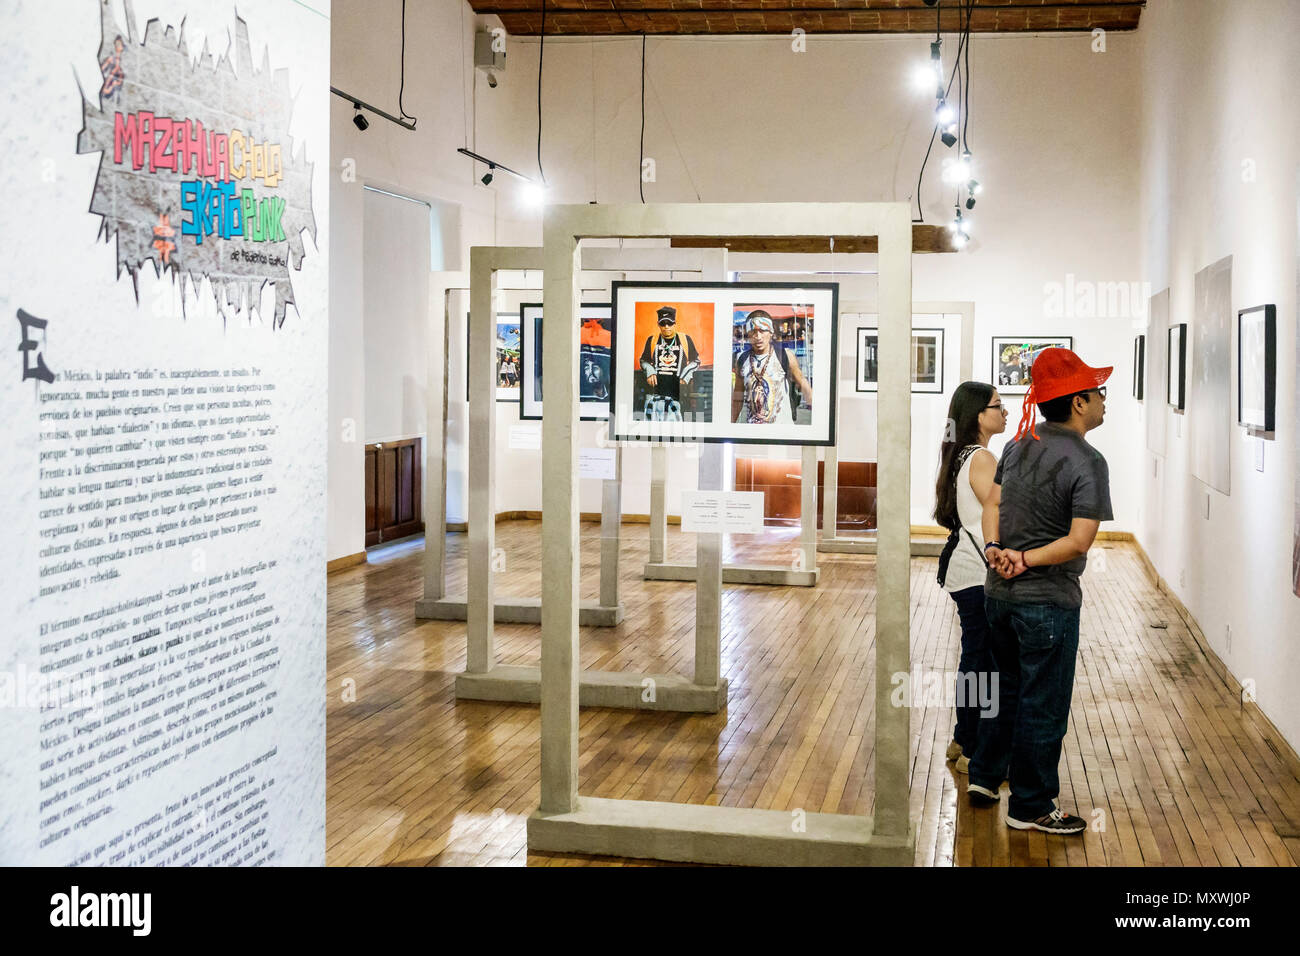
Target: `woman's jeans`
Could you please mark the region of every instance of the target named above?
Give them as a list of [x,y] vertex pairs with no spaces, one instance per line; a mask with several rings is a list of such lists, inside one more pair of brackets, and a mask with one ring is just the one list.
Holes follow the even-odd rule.
[[996,791],[1007,778],[1012,788],[1007,814],[1016,820],[1030,821],[1050,812],[1059,793],[1058,767],[1069,715],[1079,638],[1080,610],[1047,605],[1018,604],[987,597],[988,642],[999,677],[997,719],[980,721],[978,740],[969,768],[969,782]]
[[964,755],[971,757],[977,746],[979,724],[992,722],[980,718],[981,695],[987,695],[989,688],[995,687],[989,675],[995,669],[988,642],[989,630],[986,614],[984,589],[981,585],[949,593],[956,604],[961,628],[961,650],[956,681],[956,722],[953,733],[953,740],[962,747]]

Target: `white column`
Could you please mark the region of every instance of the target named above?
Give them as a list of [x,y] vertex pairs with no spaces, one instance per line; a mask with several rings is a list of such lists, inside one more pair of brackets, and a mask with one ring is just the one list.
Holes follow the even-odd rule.
[[823,521],[822,536],[825,541],[837,537],[838,492],[838,446],[826,446],[824,453],[823,503]]
[[544,813],[567,813],[577,809],[579,666],[578,633],[579,609],[579,515],[576,435],[578,424],[578,289],[573,277],[579,269],[579,245],[564,217],[551,208],[544,214],[544,284],[543,377],[546,384],[546,407],[543,429],[542,611],[540,703],[541,741],[540,811]]
[[[712,688],[718,684],[720,676],[722,550],[723,535],[719,534],[696,534],[696,611],[694,683]],[[705,443],[700,446],[699,471],[699,490],[723,491],[723,466],[725,445],[720,443]]]
[[911,331],[911,217],[904,206],[892,203],[879,232],[879,269],[878,502],[877,614],[875,708],[876,712],[875,833],[882,835],[905,835],[908,829],[910,710],[892,704],[893,675],[910,671],[909,622],[910,569],[910,417],[911,387],[908,357]]
[[492,556],[495,549],[495,394],[496,368],[494,276],[490,247],[472,247],[471,252],[471,308],[469,326],[469,385],[470,389],[468,455],[469,498],[468,502],[467,623],[467,673],[487,673],[495,664],[494,630],[495,614],[494,572]]
[[616,607],[619,602],[619,584],[618,580],[621,515],[622,449],[620,444],[616,449],[615,460],[615,478],[602,481],[602,503],[600,560],[600,591],[599,604],[605,607]]
[[816,500],[818,455],[816,446],[803,446],[802,451],[801,480],[801,527],[800,546],[802,550],[803,564],[802,570],[812,573],[816,568]]
[[668,447],[662,443],[656,443],[651,446],[651,476],[649,542],[649,564],[659,564],[666,561],[666,485],[668,465]]

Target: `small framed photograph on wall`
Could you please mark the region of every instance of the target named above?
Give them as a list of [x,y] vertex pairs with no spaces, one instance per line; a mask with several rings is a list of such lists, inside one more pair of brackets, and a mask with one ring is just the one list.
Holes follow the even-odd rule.
[[1050,337],[995,336],[992,341],[992,357],[993,383],[1000,393],[1006,395],[1024,395],[1032,382],[1032,365],[1038,354],[1045,349],[1055,347],[1073,349],[1073,340],[1071,336]]
[[1145,345],[1146,335],[1139,335],[1134,340],[1133,373],[1133,396],[1139,401],[1144,401],[1145,369]]
[[1238,313],[1238,423],[1253,432],[1273,433],[1276,426],[1276,379],[1277,353],[1276,307],[1270,304],[1242,310]]
[[1186,392],[1186,322],[1169,327],[1167,335],[1167,404],[1181,413],[1185,408]]
[[[942,393],[944,382],[944,329],[939,329],[912,329],[909,363],[911,372],[911,391],[915,393]],[[878,391],[878,330],[875,326],[857,329],[856,374],[856,391],[873,393]]]

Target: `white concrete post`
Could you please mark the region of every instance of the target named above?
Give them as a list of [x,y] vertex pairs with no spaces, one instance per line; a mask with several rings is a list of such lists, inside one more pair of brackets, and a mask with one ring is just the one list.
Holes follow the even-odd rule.
[[495,545],[495,500],[496,364],[494,287],[496,282],[491,260],[492,248],[474,246],[471,250],[471,308],[469,326],[469,385],[470,391],[468,461],[469,499],[468,503],[467,626],[467,673],[487,673],[495,664],[494,626],[495,620],[495,586],[493,560]]
[[802,556],[802,571],[813,572],[817,565],[817,556],[816,506],[818,451],[817,446],[803,446],[802,451],[801,478],[801,528],[800,545]]
[[650,527],[649,532],[649,564],[660,564],[666,562],[666,485],[668,466],[668,447],[663,443],[656,443],[651,446]]
[[911,271],[912,233],[909,215],[898,204],[891,204],[884,215],[879,234],[879,281],[878,500],[884,504],[878,514],[876,674],[876,743],[874,827],[876,834],[902,836],[908,832],[910,709],[892,704],[893,675],[910,672],[910,406]]
[[579,420],[578,367],[578,287],[573,278],[579,269],[579,242],[567,228],[568,218],[552,207],[544,213],[544,282],[543,379],[546,384],[546,413],[543,420],[543,500],[542,637],[540,678],[541,738],[540,810],[545,813],[568,813],[578,807],[579,603],[579,513],[576,434]]
[[[696,568],[697,572],[694,683],[710,687],[717,685],[720,678],[722,555],[722,534],[701,534],[696,535]],[[720,443],[702,443],[700,447],[699,490],[723,491],[723,465],[725,445]]]
[[601,524],[599,601],[602,606],[612,608],[619,604],[619,584],[618,579],[621,517],[622,449],[621,443],[615,450],[615,478],[602,481],[602,511]]

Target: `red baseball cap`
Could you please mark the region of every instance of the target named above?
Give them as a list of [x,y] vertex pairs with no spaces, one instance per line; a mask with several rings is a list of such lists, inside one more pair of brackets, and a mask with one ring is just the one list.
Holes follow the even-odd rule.
[[1038,439],[1035,428],[1036,406],[1060,397],[1097,388],[1106,382],[1113,371],[1113,367],[1095,368],[1087,365],[1070,349],[1051,347],[1043,350],[1037,354],[1032,364],[1031,383],[1024,399],[1022,418],[1016,434],[1017,440],[1027,431],[1034,439]]

